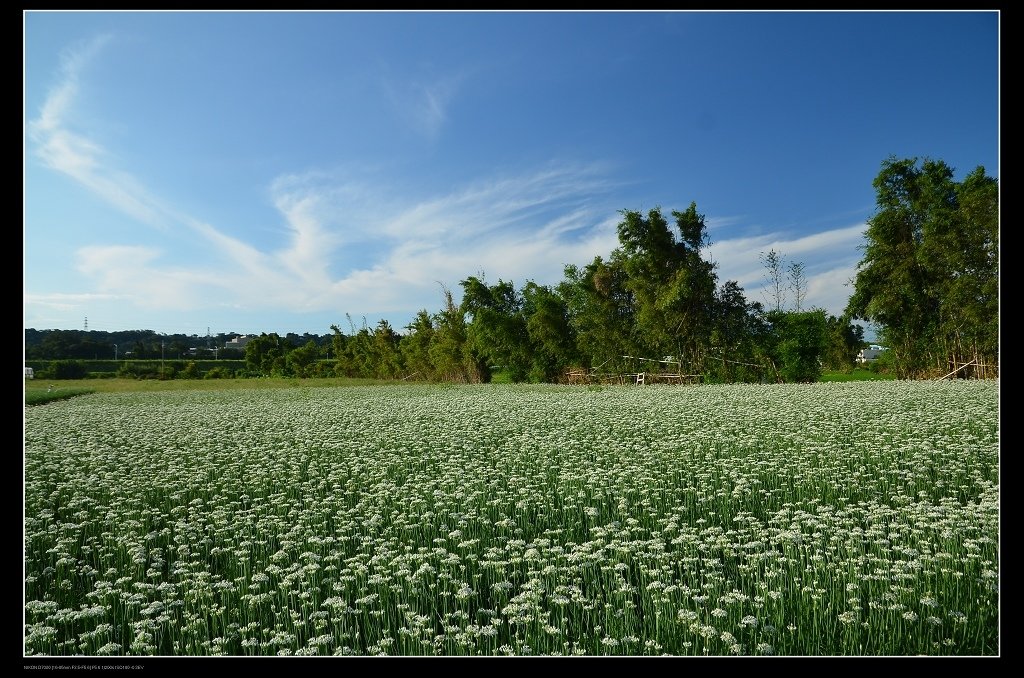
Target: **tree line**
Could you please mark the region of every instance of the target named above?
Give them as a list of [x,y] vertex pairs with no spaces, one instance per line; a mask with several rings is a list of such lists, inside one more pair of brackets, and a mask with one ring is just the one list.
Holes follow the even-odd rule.
[[[685,211],[671,211],[671,223],[659,207],[645,213],[624,209],[618,228],[619,246],[606,257],[598,256],[585,266],[566,265],[563,280],[554,286],[527,281],[519,287],[512,281],[489,282],[482,273],[460,280],[461,302],[456,305],[452,291],[442,286],[443,308],[433,314],[422,308],[401,334],[385,320],[345,332],[332,325],[333,360],[326,365],[316,357],[324,351],[311,342],[297,349],[274,333],[251,339],[245,352],[248,368],[262,374],[309,376],[327,371],[339,376],[371,378],[487,383],[496,373],[513,382],[560,382],[571,372],[609,374],[636,372],[638,358],[670,362],[706,381],[815,381],[824,369],[850,369],[863,342],[863,329],[845,317],[837,318],[820,309],[802,309],[799,301],[807,291],[801,263],[790,265],[786,286],[798,301],[796,308],[785,308],[781,293],[772,309],[747,299],[736,280],[719,283],[716,267],[701,254],[708,240],[704,217],[693,202]],[[778,268],[785,257],[772,250],[763,259]]]
[[[560,382],[570,374],[610,374],[636,372],[639,360],[672,362],[678,369],[709,382],[805,382],[818,380],[823,370],[850,370],[865,341],[858,319],[876,323],[899,377],[922,377],[973,361],[973,367],[956,376],[989,376],[998,364],[998,185],[979,167],[958,184],[951,169],[940,161],[888,158],[874,182],[878,209],[870,220],[849,303],[840,317],[818,308],[805,308],[807,276],[804,264],[773,250],[761,253],[769,305],[748,298],[736,280],[719,281],[716,264],[702,255],[709,243],[705,218],[692,202],[686,210],[621,211],[616,249],[583,265],[567,264],[557,285],[487,281],[483,272],[460,280],[461,302],[442,284],[442,309],[432,313],[422,308],[400,333],[386,320],[357,328],[349,316],[349,334],[334,324],[329,335],[260,334],[246,344],[244,375],[329,376],[459,382],[488,382],[498,373],[511,382]],[[205,337],[137,332],[139,336],[26,330],[26,357],[91,358],[110,351],[110,343],[131,347],[133,357],[157,358],[159,348],[182,354]]]
[[[225,344],[241,335],[234,332],[205,335],[191,334],[159,334],[152,330],[129,330],[112,332],[93,330],[65,330],[55,329],[39,330],[31,328],[25,330],[25,360],[50,360],[67,359],[90,360],[123,359],[146,360],[160,359],[223,360],[244,359],[244,350],[236,348],[225,348]],[[295,346],[300,346],[311,340],[320,345],[329,345],[332,335],[301,334],[289,333],[284,338]]]

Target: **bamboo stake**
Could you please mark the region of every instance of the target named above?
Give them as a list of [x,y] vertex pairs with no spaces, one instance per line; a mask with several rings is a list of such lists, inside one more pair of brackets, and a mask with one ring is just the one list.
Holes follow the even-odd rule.
[[[954,374],[962,369],[971,365],[975,363],[975,361],[972,361],[963,365],[946,375],[937,379],[937,381],[943,380]],[[955,360],[954,363],[955,365]]]

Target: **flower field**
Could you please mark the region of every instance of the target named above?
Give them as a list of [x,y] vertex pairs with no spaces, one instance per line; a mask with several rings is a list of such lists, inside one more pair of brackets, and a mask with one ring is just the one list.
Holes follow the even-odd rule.
[[93,394],[25,410],[24,655],[995,655],[999,653],[999,478],[998,381],[886,382],[687,387],[401,386]]

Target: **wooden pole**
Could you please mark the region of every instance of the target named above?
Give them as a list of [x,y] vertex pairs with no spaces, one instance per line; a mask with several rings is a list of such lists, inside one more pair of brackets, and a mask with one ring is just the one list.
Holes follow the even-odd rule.
[[[948,374],[944,375],[936,380],[943,380],[954,374],[960,370],[971,365],[975,363],[975,361],[970,361],[972,362],[966,363]],[[955,365],[955,360],[954,363]]]

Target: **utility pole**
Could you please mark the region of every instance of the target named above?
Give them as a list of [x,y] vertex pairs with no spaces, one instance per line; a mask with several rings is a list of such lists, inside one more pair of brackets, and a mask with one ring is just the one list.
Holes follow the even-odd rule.
[[114,358],[115,362],[117,360],[118,352],[118,346],[115,342],[114,347]]
[[163,339],[161,342],[161,378],[163,377],[164,369],[164,351],[165,343]]

